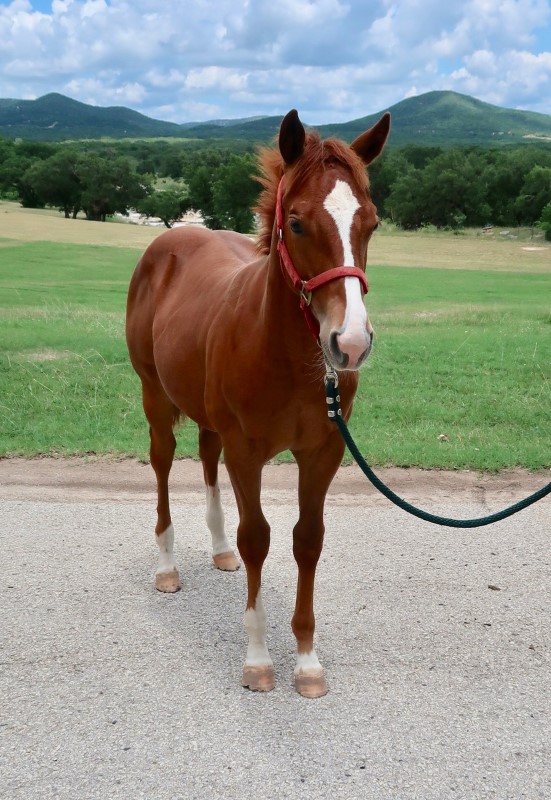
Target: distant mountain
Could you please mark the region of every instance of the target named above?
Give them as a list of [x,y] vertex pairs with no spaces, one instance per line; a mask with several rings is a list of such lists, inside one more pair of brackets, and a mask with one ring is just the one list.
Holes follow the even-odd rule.
[[281,116],[268,116],[237,121],[231,125],[226,125],[222,128],[211,122],[207,122],[188,126],[186,130],[186,136],[201,139],[245,139],[249,141],[267,141],[271,139],[277,134],[282,118]]
[[[434,91],[401,101],[390,108],[392,116],[392,144],[401,145],[413,143],[427,145],[478,144],[486,146],[509,143],[517,143],[537,140],[551,142],[551,116],[533,112],[505,109],[483,102],[472,97],[449,91]],[[380,114],[374,114],[342,125],[325,125],[318,128],[324,136],[334,135],[351,140],[368,128],[379,118]]]
[[[261,115],[259,116],[254,116],[245,118],[233,119],[218,119],[210,120],[205,123],[192,122],[182,123],[181,127],[185,129],[194,128],[198,127],[202,125],[224,127],[230,127],[242,125],[244,123],[253,122],[267,118]],[[277,117],[278,121],[281,118]]]
[[[167,137],[226,140],[238,139],[254,142],[267,142],[277,134],[281,116],[255,117],[236,120],[215,120],[203,123],[187,123],[183,125],[155,120],[124,107],[103,108],[88,105],[57,94],[50,94],[33,101],[0,99],[0,136],[49,141],[109,138],[142,138]],[[482,146],[539,141],[551,144],[551,116],[529,112],[501,108],[455,92],[435,91],[401,101],[390,108],[392,119],[391,145],[419,144],[430,145],[478,144]],[[345,123],[316,126],[323,136],[336,135],[349,142],[377,120],[382,112]]]
[[25,100],[0,99],[0,135],[9,137],[47,141],[60,141],[70,139],[80,139],[108,137],[115,138],[184,136],[182,127],[174,123],[157,121],[125,107],[98,107],[79,102],[56,93],[50,93],[33,101]]

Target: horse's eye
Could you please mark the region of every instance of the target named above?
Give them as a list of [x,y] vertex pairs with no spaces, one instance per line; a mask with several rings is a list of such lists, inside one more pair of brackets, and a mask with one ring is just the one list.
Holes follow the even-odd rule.
[[297,235],[304,233],[304,230],[300,221],[294,217],[289,220],[289,225],[292,232]]

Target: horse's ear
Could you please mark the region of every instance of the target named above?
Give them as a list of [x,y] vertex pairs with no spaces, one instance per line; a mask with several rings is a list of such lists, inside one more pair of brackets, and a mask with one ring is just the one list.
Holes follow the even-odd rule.
[[279,149],[284,161],[287,165],[291,165],[301,156],[304,149],[305,139],[305,130],[298,116],[297,110],[293,109],[283,118],[280,129],[279,138]]
[[368,130],[362,134],[351,144],[351,148],[358,154],[367,166],[369,164],[380,155],[387,140],[390,129],[390,113],[386,112],[377,123]]

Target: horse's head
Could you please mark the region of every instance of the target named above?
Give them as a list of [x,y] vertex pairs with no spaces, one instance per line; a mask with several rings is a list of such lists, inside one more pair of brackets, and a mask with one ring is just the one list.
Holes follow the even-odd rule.
[[371,349],[373,330],[364,305],[363,294],[367,289],[365,273],[369,240],[378,223],[376,209],[370,197],[366,166],[378,156],[384,147],[390,129],[390,116],[387,112],[374,126],[360,136],[349,146],[335,139],[321,141],[316,134],[306,133],[296,111],[290,111],[282,122],[279,138],[279,149],[284,162],[284,175],[280,186],[277,216],[280,241],[280,257],[293,284],[301,293],[303,306],[307,304],[311,327],[319,329],[319,338],[326,360],[336,369],[357,370],[365,360]]

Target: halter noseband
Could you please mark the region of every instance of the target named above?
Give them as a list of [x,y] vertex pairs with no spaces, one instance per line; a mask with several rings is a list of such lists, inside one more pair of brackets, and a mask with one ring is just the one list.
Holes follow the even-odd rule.
[[327,270],[305,281],[298,274],[284,240],[284,218],[282,198],[283,198],[284,178],[283,176],[278,184],[276,210],[276,221],[278,237],[277,248],[283,273],[290,280],[293,287],[300,294],[300,307],[304,314],[309,328],[315,338],[319,339],[319,323],[310,307],[313,291],[320,287],[337,279],[345,277],[355,277],[359,279],[364,294],[368,292],[368,283],[364,272],[356,266],[341,266]]

